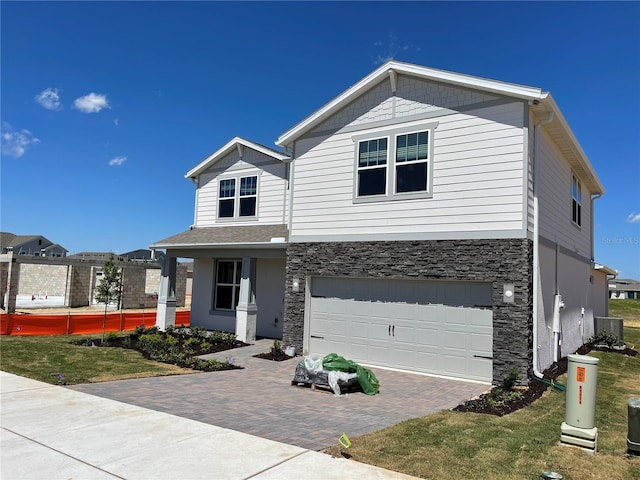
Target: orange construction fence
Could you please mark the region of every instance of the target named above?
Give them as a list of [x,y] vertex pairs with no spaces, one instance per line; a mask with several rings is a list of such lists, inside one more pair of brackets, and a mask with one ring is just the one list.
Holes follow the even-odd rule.
[[[104,314],[66,314],[48,315],[26,314],[0,314],[0,335],[26,336],[39,335],[88,334],[101,333],[103,329]],[[133,330],[140,325],[151,327],[155,325],[155,312],[142,313],[138,312],[113,312],[106,315],[105,331],[124,331]],[[175,317],[175,325],[190,326],[190,311],[177,311]]]

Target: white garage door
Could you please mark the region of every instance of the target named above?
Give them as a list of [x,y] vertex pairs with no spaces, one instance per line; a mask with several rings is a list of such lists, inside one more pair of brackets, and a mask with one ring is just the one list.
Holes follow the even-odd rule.
[[333,352],[360,363],[489,382],[492,382],[492,285],[487,283],[405,280],[334,278],[316,277],[311,280],[309,315],[309,352],[313,355],[325,355]]

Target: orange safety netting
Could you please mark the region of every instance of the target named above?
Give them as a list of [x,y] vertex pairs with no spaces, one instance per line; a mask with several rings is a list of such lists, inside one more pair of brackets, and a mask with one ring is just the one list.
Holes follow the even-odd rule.
[[[40,335],[83,334],[102,333],[104,321],[105,331],[124,331],[133,330],[140,325],[151,327],[155,325],[155,314],[150,312],[145,314],[137,312],[133,313],[117,312],[107,314],[105,323],[104,314],[37,315],[29,314],[0,314],[0,335],[7,335],[21,336]],[[175,326],[190,326],[190,311],[178,311],[175,316]]]

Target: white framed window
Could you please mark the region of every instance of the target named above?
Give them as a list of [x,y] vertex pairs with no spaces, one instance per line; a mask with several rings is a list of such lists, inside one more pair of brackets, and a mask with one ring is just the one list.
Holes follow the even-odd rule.
[[582,193],[581,192],[581,183],[577,176],[572,173],[571,198],[572,223],[581,228]]
[[242,264],[242,260],[217,260],[216,265],[214,296],[214,310],[227,310],[232,311],[236,309],[239,300]]
[[218,218],[225,219],[234,219],[245,217],[257,217],[258,175],[251,175],[241,177],[220,179],[219,183],[218,200]]
[[366,140],[359,142],[358,153],[357,193],[358,197],[376,195],[386,195],[387,187],[388,138],[378,138],[376,139]]
[[418,125],[366,136],[352,137],[356,143],[356,174],[354,190],[354,203],[364,202],[424,198],[432,197],[432,163],[433,147],[431,139],[437,123]]

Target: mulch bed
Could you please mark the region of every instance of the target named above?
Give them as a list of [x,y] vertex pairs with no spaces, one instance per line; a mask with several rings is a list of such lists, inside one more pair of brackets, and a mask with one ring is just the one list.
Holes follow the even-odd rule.
[[285,353],[281,350],[276,351],[272,350],[271,352],[254,355],[255,358],[259,358],[264,359],[275,361],[284,361],[293,358]]
[[[504,401],[505,392],[499,387],[495,387],[489,392],[455,407],[452,411],[479,413],[489,414],[499,416],[503,416],[525,407],[529,405],[542,396],[549,386],[532,378],[527,388],[515,388],[514,390],[521,393],[520,397]],[[565,357],[556,362],[543,372],[543,378],[551,381],[555,380],[567,371],[569,358]],[[628,348],[621,350],[611,349],[604,347],[597,347],[590,345],[583,345],[576,353],[582,355],[586,354],[593,350],[621,354],[629,356],[638,356],[638,351]]]

